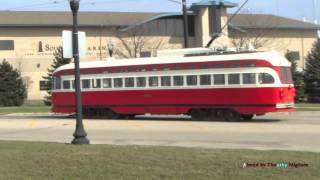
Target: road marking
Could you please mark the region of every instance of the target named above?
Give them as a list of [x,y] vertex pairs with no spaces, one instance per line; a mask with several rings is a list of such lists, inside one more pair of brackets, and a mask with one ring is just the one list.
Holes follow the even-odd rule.
[[37,121],[38,120],[30,120],[28,124],[28,128],[32,128],[36,125]]
[[127,121],[128,124],[135,127],[143,129],[141,128],[144,128],[144,125],[138,122],[132,121]]

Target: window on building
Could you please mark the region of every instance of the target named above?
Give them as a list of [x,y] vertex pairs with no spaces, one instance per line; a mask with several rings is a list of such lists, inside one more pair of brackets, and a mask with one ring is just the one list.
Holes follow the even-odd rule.
[[238,74],[229,74],[228,77],[228,84],[232,85],[239,84],[240,84],[240,75]]
[[169,76],[162,76],[161,79],[161,86],[171,86],[171,77]]
[[134,78],[130,78],[132,77],[128,78],[125,78],[125,87],[134,87]]
[[256,84],[256,74],[254,73],[247,73],[243,74],[243,84]]
[[101,88],[101,79],[92,79],[92,88]]
[[275,80],[272,75],[271,75],[267,73],[260,73],[259,76],[259,83],[262,84],[272,84],[276,81]]
[[116,88],[122,88],[123,86],[123,79],[121,78],[114,78],[114,83],[113,81],[114,85],[113,87]]
[[12,40],[0,40],[0,50],[14,50],[14,41]]
[[218,75],[214,75],[214,85],[225,85],[225,75],[223,74],[216,74]]
[[151,51],[141,51],[140,53],[140,57],[151,57]]
[[158,87],[158,77],[154,77],[156,76],[152,77],[149,77],[149,87]]
[[45,91],[50,89],[48,81],[42,80],[39,82],[40,87],[40,91]]
[[102,80],[102,84],[103,88],[112,88],[111,78],[110,80],[110,78],[106,78]]
[[195,75],[191,75],[187,76],[187,85],[190,86],[196,86],[197,84],[197,76]]
[[189,36],[194,37],[195,35],[195,18],[190,16],[188,18],[188,28]]
[[211,85],[211,75],[200,75],[200,85]]
[[82,82],[82,87],[83,89],[87,89],[90,88],[90,80],[88,79],[83,79]]
[[138,87],[146,87],[146,78],[144,77],[138,77],[136,78],[137,86]]
[[174,76],[173,79],[174,86],[183,86],[184,84],[184,76]]
[[209,19],[210,19],[209,23],[209,27],[210,35],[214,35],[218,33],[221,33],[222,29],[221,31],[221,8],[218,6],[214,6],[209,8]]
[[296,60],[299,60],[300,58],[300,52],[298,51],[288,51],[287,55],[289,59],[294,60],[292,61]]

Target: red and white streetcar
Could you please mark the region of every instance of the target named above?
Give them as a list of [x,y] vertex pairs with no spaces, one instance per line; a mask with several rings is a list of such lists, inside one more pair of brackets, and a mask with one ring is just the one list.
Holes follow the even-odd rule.
[[[146,114],[185,114],[190,115],[195,119],[201,120],[205,119],[212,120],[218,119],[231,120],[250,119],[255,115],[261,115],[271,112],[285,112],[294,110],[294,101],[295,91],[290,70],[290,62],[275,52],[249,52],[245,53],[233,52],[219,52],[204,48],[195,48],[197,49],[169,50],[160,52],[158,57],[131,59],[114,59],[105,61],[85,62],[80,64],[83,112],[85,117],[98,116],[103,116],[107,118],[117,118],[123,116],[130,116]],[[68,64],[57,69],[54,73],[54,85],[52,93],[52,111],[58,113],[75,113],[74,68],[74,64]]]

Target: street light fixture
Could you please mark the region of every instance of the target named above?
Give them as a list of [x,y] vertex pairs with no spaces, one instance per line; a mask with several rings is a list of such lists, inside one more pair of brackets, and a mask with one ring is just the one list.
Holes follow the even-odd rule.
[[75,72],[75,87],[76,99],[75,97],[76,103],[76,128],[74,134],[73,133],[74,138],[71,143],[74,144],[88,144],[91,142],[86,138],[87,134],[84,129],[82,117],[82,107],[81,98],[80,79],[80,75],[79,58],[79,54],[78,33],[78,22],[77,17],[79,8],[79,4],[80,0],[69,0],[73,16],[73,35],[72,37],[73,55],[75,67],[74,74]]

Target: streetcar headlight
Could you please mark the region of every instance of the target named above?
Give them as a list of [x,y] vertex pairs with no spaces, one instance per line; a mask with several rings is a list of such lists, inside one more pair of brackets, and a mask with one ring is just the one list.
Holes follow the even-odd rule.
[[280,109],[285,108],[294,108],[295,106],[295,104],[293,103],[282,103],[280,104],[276,104],[276,108]]

